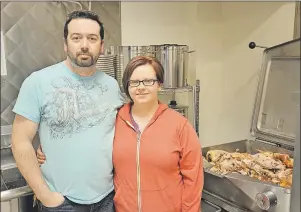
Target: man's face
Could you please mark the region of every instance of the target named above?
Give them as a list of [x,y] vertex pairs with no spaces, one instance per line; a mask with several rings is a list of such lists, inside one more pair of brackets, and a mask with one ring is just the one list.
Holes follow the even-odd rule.
[[99,24],[95,21],[88,19],[73,19],[68,26],[68,35],[64,45],[64,49],[73,64],[79,67],[89,67],[94,66],[100,54],[104,52],[104,47],[103,42],[100,37],[100,28]]

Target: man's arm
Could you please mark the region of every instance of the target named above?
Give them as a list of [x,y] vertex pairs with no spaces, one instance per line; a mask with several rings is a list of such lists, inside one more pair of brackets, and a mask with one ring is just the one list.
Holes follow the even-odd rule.
[[35,151],[32,144],[33,140],[38,128],[38,124],[23,117],[17,114],[16,113],[15,119],[13,124],[12,139],[12,151],[17,164],[18,168],[37,197],[45,206],[49,207],[53,207],[57,206],[63,202],[64,198],[61,194],[51,191],[48,186],[44,180],[38,164],[36,156]]

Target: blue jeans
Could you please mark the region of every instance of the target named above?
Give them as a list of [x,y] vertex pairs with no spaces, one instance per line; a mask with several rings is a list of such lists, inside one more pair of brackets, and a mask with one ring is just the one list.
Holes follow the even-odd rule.
[[38,211],[41,212],[113,212],[115,211],[113,197],[114,199],[115,192],[113,191],[103,199],[100,201],[96,203],[88,205],[84,205],[75,203],[66,198],[64,202],[60,205],[56,207],[45,207],[39,200],[38,203]]

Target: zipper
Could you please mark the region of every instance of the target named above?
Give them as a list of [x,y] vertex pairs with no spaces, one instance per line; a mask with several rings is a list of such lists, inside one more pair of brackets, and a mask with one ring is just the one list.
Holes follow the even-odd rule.
[[137,183],[137,196],[138,212],[141,212],[141,184],[140,167],[140,143],[141,135],[142,133],[136,130],[134,126],[128,121],[125,122],[128,124],[136,133],[137,131],[137,136],[136,155],[136,165]]
[[[132,128],[137,134],[136,156],[136,166],[137,184],[137,200],[138,212],[142,212],[142,208],[141,193],[141,178],[140,161],[140,149],[142,132],[136,130],[134,126],[127,120],[121,116],[120,116],[122,120],[126,122],[126,124]],[[145,127],[143,131],[143,132],[154,123],[157,118],[157,117],[153,118],[152,118],[148,124]],[[159,115],[160,114],[156,115],[159,116]]]
[[137,177],[137,188],[138,198],[137,196],[138,200],[137,200],[138,202],[138,212],[141,212],[141,188],[140,177],[141,179],[140,174],[140,142],[141,134],[142,133],[138,132],[137,137],[137,148],[136,161]]

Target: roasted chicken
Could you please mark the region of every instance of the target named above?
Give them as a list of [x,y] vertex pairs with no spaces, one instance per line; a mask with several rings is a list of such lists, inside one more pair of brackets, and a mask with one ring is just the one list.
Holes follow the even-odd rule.
[[292,177],[293,159],[289,155],[285,154],[266,152],[258,150],[258,153],[254,154],[234,152],[229,152],[221,150],[209,150],[206,155],[206,160],[214,166],[210,168],[210,171],[215,172],[221,174],[226,174],[230,172],[234,172],[239,173],[243,175],[249,176],[266,182],[274,183],[280,186],[290,188],[292,184]]

